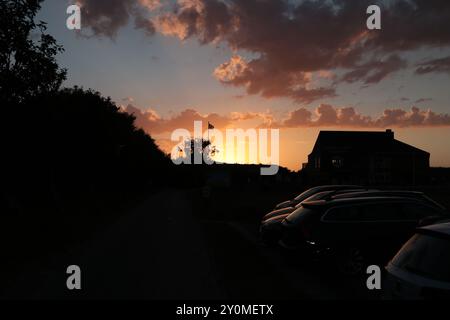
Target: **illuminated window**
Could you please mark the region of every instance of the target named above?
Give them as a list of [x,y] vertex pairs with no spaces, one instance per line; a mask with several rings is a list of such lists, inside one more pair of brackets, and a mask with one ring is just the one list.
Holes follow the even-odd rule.
[[335,168],[342,168],[344,164],[344,159],[341,157],[333,157],[332,160],[332,166]]

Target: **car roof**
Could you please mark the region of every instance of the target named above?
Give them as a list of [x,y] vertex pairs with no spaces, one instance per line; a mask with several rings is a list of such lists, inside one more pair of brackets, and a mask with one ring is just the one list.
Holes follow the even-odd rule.
[[303,207],[312,207],[316,206],[321,207],[330,207],[339,205],[354,204],[362,204],[372,202],[409,202],[420,203],[424,202],[414,198],[394,196],[379,196],[375,197],[365,197],[349,198],[345,198],[333,199],[328,201],[324,200],[310,201],[301,203]]
[[426,231],[430,231],[434,233],[442,234],[443,235],[450,236],[450,222],[445,222],[447,223],[442,223],[434,224],[419,228],[418,230],[421,231],[425,230]]
[[[323,196],[323,201],[324,200],[329,199],[331,199],[331,197],[337,197],[342,195],[360,193],[358,192],[365,191],[362,186],[361,188],[357,189],[349,189],[329,190],[323,191],[312,194],[312,195],[304,200],[305,201],[310,201],[307,199],[313,198],[315,198]],[[322,199],[315,199],[318,200],[322,200]]]
[[415,191],[393,190],[367,190],[363,191],[360,191],[352,192],[336,195],[335,198],[340,198],[356,196],[362,196],[366,195],[368,196],[375,195],[381,195],[379,196],[387,195],[385,196],[394,195],[410,195],[421,196],[425,195],[421,192]]
[[297,195],[293,200],[297,200],[303,196],[308,193],[310,193],[310,196],[317,193],[325,191],[329,191],[347,189],[359,189],[363,188],[362,186],[352,185],[323,185],[319,186],[316,186],[303,191],[303,192]]
[[308,189],[311,190],[321,190],[325,191],[330,190],[337,190],[345,188],[356,188],[354,189],[362,188],[362,186],[356,185],[321,185],[323,186],[318,186]]
[[448,210],[442,205],[426,195],[425,193],[419,191],[401,190],[369,190],[365,191],[361,191],[339,194],[333,195],[333,199],[340,199],[354,197],[376,197],[381,196],[396,197],[415,198],[418,200],[424,201],[428,204],[441,210],[446,211]]

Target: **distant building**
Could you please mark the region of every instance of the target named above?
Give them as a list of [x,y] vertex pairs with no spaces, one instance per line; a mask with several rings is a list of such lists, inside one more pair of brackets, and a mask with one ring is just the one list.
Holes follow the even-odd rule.
[[395,139],[393,130],[388,130],[380,132],[352,131],[321,131],[319,134],[311,154],[309,154],[307,163],[302,165],[304,178],[311,184],[336,183],[371,185],[414,185],[427,183],[429,174],[429,153]]

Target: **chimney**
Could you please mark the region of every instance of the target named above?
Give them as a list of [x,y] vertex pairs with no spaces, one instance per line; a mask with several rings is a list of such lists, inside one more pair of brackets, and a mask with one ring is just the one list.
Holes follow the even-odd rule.
[[386,134],[390,139],[394,139],[394,132],[390,129],[386,129]]

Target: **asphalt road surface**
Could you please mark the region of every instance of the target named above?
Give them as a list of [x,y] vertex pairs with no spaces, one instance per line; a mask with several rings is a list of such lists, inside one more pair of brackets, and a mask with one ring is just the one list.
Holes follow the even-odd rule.
[[[33,262],[22,270],[3,294],[3,298],[52,299],[178,299],[186,300],[197,299],[314,299],[377,298],[377,293],[366,290],[364,278],[348,278],[340,276],[325,267],[318,267],[308,261],[292,260],[277,249],[263,247],[257,239],[257,226],[227,221],[216,221],[196,218],[192,211],[192,203],[187,191],[169,190],[150,196],[131,212],[105,229],[82,247]],[[81,290],[68,290],[66,286],[66,268],[70,265],[78,265],[81,269]]]

